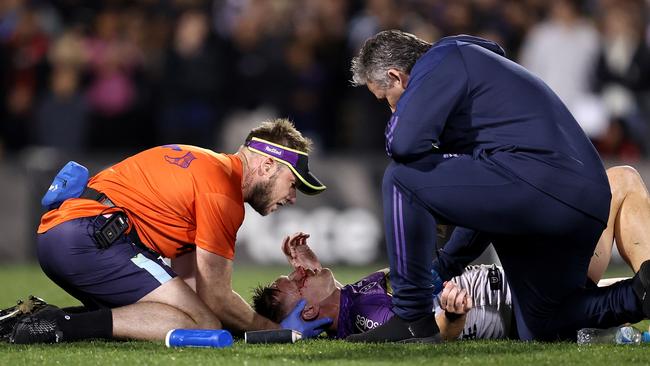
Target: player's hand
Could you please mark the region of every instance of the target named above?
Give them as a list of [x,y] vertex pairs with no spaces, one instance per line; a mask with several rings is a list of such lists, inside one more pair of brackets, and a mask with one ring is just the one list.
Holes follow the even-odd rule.
[[300,267],[306,270],[316,271],[323,269],[315,254],[307,244],[307,238],[309,238],[309,234],[299,232],[285,238],[282,245],[282,250],[290,264],[296,269]]
[[333,322],[331,318],[323,318],[310,321],[302,320],[301,313],[306,304],[306,300],[301,299],[285,319],[281,321],[280,326],[284,329],[292,329],[298,331],[302,334],[303,339],[316,337],[328,328]]
[[440,301],[439,301],[441,308],[447,312],[462,315],[466,314],[473,306],[472,298],[470,297],[465,289],[460,289],[455,283],[448,281],[444,283],[444,287],[440,295]]

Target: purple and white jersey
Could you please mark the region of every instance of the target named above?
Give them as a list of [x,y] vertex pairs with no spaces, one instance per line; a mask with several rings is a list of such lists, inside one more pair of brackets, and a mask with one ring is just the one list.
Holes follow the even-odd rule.
[[[478,265],[467,267],[463,275],[451,279],[460,287],[466,289],[474,301],[474,307],[468,312],[463,332],[459,338],[464,339],[506,338],[509,333],[512,316],[512,305],[510,291],[505,277],[502,268],[497,266]],[[389,276],[388,272],[376,272],[353,284],[347,285],[341,289],[340,310],[338,320],[338,329],[336,337],[342,339],[351,334],[362,333],[375,328],[387,321],[394,315],[392,311],[392,291],[390,287]],[[436,312],[441,312],[437,297],[433,299]]]
[[352,334],[362,333],[375,328],[382,324],[393,316],[392,307],[392,297],[388,282],[388,276],[386,272],[376,272],[355,283],[344,286],[341,290],[340,304],[340,308],[338,320],[338,329],[336,337],[342,339]]

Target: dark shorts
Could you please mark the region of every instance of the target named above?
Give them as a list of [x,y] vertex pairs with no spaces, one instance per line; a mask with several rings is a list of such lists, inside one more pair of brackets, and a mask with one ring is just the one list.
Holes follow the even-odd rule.
[[149,293],[176,276],[172,270],[159,255],[133,243],[126,235],[121,236],[107,249],[98,249],[92,236],[93,231],[105,218],[101,216],[97,219],[93,217],[71,220],[60,224],[46,232],[38,235],[38,259],[43,270],[50,279],[89,308],[112,308],[135,303]]

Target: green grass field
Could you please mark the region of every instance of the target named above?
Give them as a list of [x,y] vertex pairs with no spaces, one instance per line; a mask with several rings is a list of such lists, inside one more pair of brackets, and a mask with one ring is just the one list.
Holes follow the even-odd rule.
[[[238,340],[233,347],[225,349],[167,349],[162,342],[89,342],[55,345],[23,346],[0,344],[0,365],[193,365],[303,365],[307,364],[330,365],[410,365],[415,364],[448,365],[511,365],[534,364],[563,365],[570,364],[609,365],[650,365],[650,345],[632,346],[602,345],[586,347],[580,347],[572,343],[549,344],[532,342],[494,341],[469,341],[435,345],[370,345],[350,344],[342,341],[312,340],[289,345],[247,345]],[[0,269],[2,284],[0,291],[0,307],[7,307],[29,294],[38,295],[50,302],[61,306],[76,305],[76,301],[53,284],[43,275],[38,267],[33,266],[6,266]],[[286,267],[241,266],[236,269],[234,277],[234,287],[242,296],[249,297],[251,288],[260,283],[265,282],[284,272]],[[358,279],[376,268],[347,268],[339,267],[336,271],[338,279],[345,283]],[[625,271],[617,271],[610,275],[627,275]]]

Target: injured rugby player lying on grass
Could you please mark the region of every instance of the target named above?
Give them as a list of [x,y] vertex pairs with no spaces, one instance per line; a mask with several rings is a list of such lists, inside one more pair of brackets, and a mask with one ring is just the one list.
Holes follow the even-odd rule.
[[[256,311],[272,320],[282,319],[302,297],[308,302],[301,315],[306,321],[328,316],[335,320],[326,333],[333,338],[344,339],[350,335],[366,332],[381,325],[393,316],[391,296],[390,273],[386,270],[377,271],[351,284],[343,285],[336,280],[332,271],[321,266],[317,257],[307,244],[308,234],[298,233],[284,240],[282,249],[294,270],[289,275],[280,277],[267,286],[260,286],[255,291],[252,304]],[[512,300],[507,280],[501,267],[496,265],[476,265],[467,267],[463,274],[446,283],[442,292],[434,301],[435,309],[430,321],[435,318],[443,340],[517,338],[516,328],[512,322]],[[616,243],[619,252],[634,272],[638,271],[642,263],[650,257],[650,243],[645,223],[650,222],[650,208],[648,192],[638,173],[631,167],[614,167],[607,171],[612,191],[612,202],[608,226],[599,239],[589,269],[587,286],[610,285],[624,278],[601,280],[611,257],[612,247]]]

